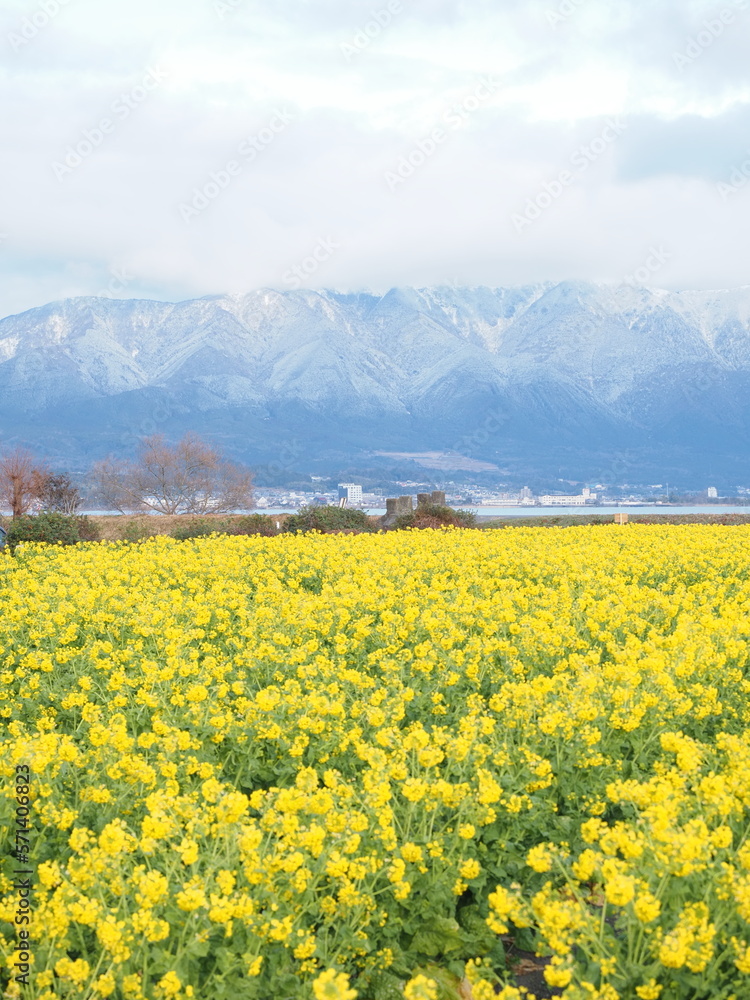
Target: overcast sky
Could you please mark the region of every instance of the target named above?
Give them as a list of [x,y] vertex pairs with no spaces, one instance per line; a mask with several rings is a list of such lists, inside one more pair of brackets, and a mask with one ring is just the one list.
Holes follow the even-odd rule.
[[613,283],[627,278],[664,288],[722,288],[750,284],[750,0],[521,0],[5,0],[0,9],[0,170],[0,316],[73,295],[101,294],[173,300],[267,286],[383,290],[394,285],[514,285],[570,278]]

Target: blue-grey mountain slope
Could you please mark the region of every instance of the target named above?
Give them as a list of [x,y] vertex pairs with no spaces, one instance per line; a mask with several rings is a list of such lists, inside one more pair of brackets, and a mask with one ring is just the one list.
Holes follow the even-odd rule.
[[309,470],[373,464],[377,451],[455,450],[517,472],[562,473],[583,479],[617,474],[635,481],[659,472],[690,475],[750,470],[750,287],[727,291],[677,293],[640,288],[567,282],[519,288],[401,288],[384,295],[262,289],[242,296],[218,296],[178,303],[81,297],[54,303],[0,321],[0,444],[20,440],[73,468],[107,453],[131,451],[138,437],[159,429],[171,437],[190,429],[213,436],[237,458]]

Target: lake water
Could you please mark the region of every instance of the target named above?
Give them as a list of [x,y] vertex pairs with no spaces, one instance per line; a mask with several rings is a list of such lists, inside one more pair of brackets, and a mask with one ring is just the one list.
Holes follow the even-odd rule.
[[[521,506],[517,507],[505,506],[474,506],[457,504],[458,508],[469,510],[482,517],[526,517],[559,515],[600,516],[612,515],[616,513],[647,514],[701,514],[750,513],[750,506],[718,505],[697,506],[657,505],[659,504],[596,506],[551,506],[539,507]],[[283,508],[265,509],[259,508],[256,512],[268,514],[295,513],[295,508]],[[365,508],[366,513],[373,515],[385,515],[385,508]]]
[[645,514],[703,514],[750,513],[750,506],[742,507],[727,505],[685,506],[649,504],[639,505],[623,504],[625,505],[587,506],[564,506],[524,507],[486,506],[466,508],[481,516],[502,516],[511,517],[548,516],[557,514],[587,516],[595,515],[604,516],[616,513]]

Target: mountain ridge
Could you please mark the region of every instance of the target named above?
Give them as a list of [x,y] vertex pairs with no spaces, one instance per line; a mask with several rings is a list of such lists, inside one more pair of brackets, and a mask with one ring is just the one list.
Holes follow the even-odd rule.
[[[472,457],[518,471],[563,469],[592,477],[626,453],[630,470],[667,468],[693,476],[713,468],[750,475],[750,285],[737,289],[677,292],[633,286],[568,281],[513,287],[460,287],[394,288],[384,293],[259,289],[240,295],[213,295],[181,302],[87,297],[60,300],[0,320],[0,444],[20,440],[72,465],[107,453],[131,450],[136,438],[157,429],[172,437],[189,429],[217,436],[230,453],[251,463],[268,462],[292,439],[298,442],[299,468],[339,468],[372,462],[375,452],[462,447]],[[498,428],[483,441],[482,427],[491,411]]]

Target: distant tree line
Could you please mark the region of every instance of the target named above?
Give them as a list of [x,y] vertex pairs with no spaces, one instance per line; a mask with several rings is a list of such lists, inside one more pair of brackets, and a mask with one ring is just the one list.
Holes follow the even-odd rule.
[[[94,464],[86,483],[86,496],[90,505],[123,513],[204,514],[249,510],[253,504],[253,483],[250,471],[227,460],[220,451],[193,434],[187,434],[175,445],[169,444],[161,434],[143,438],[135,460],[119,460],[111,457]],[[83,506],[84,498],[79,487],[67,473],[53,471],[22,447],[0,453],[0,509],[9,510],[14,519],[33,512],[77,515]]]

